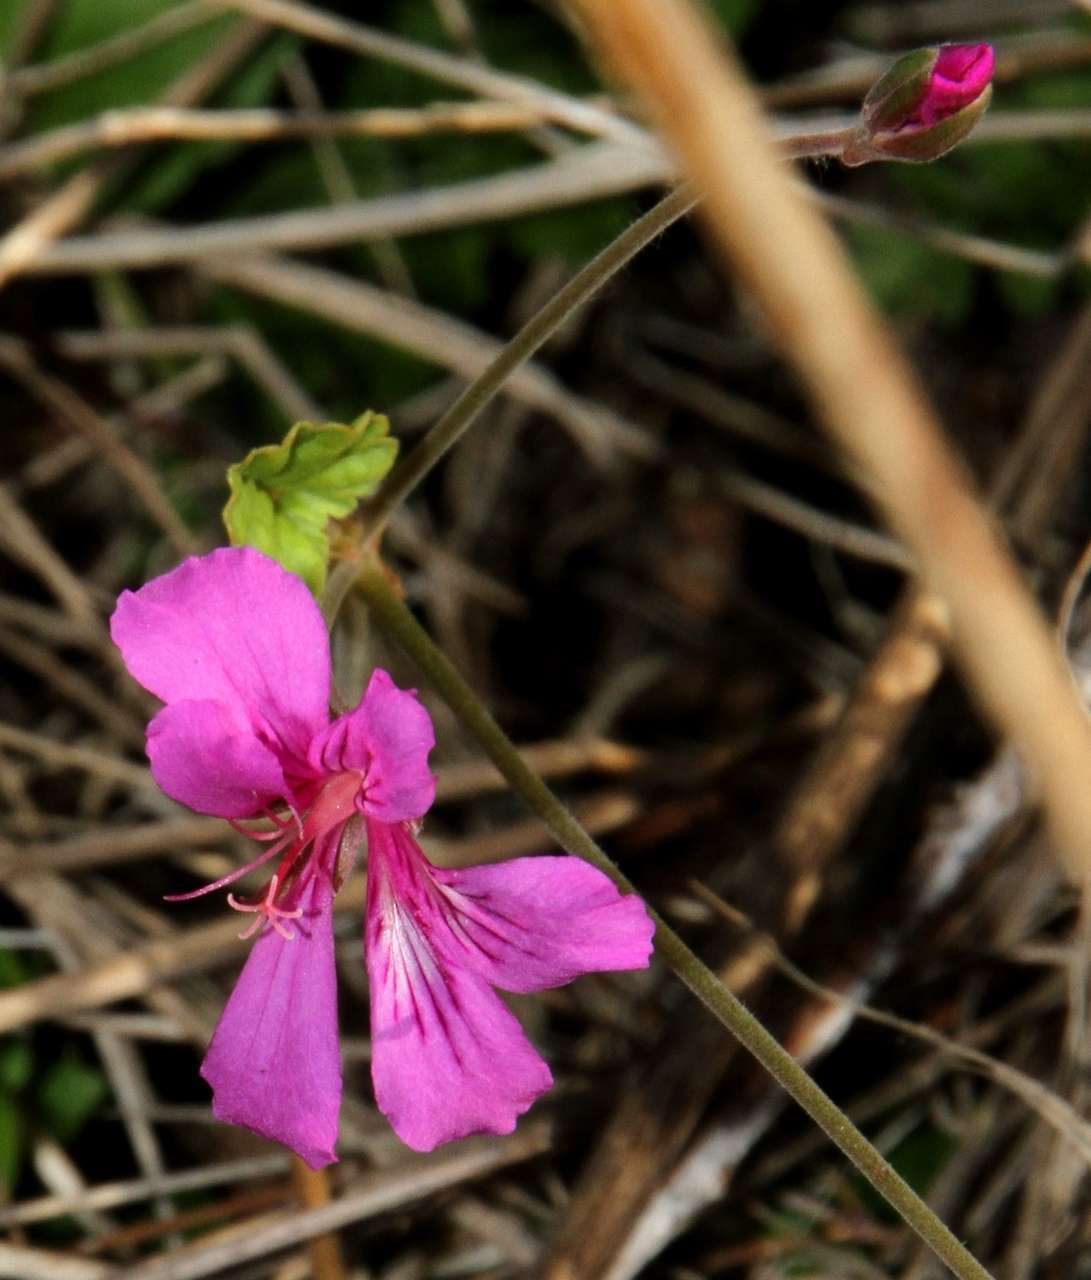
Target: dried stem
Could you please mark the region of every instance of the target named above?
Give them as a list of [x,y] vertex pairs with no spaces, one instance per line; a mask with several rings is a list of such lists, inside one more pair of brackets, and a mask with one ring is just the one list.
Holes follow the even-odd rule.
[[453,56],[432,48],[332,14],[296,0],[210,0],[219,7],[244,13],[253,19],[269,23],[365,57],[375,57],[487,98],[536,106],[572,130],[623,142],[642,144],[648,141],[646,132],[612,111],[544,86],[531,79],[499,71],[475,61]]
[[144,143],[181,141],[280,142],[296,139],[328,139],[340,137],[408,138],[444,132],[473,133],[518,131],[546,121],[543,110],[518,104],[472,103],[438,103],[422,108],[383,108],[336,112],[265,109],[206,110],[165,107],[143,107],[105,112],[93,119],[66,126],[4,148],[0,155],[0,177],[8,178],[44,167],[91,149],[121,147]]
[[[319,1209],[329,1205],[332,1198],[329,1174],[326,1169],[311,1170],[298,1156],[292,1156],[292,1179],[304,1210]],[[346,1274],[340,1245],[336,1232],[330,1231],[313,1237],[309,1242],[308,1249],[314,1280],[345,1280]]]
[[7,76],[6,85],[9,91],[21,97],[52,90],[89,75],[94,75],[126,61],[196,26],[216,20],[217,14],[204,0],[188,0],[168,10],[156,18],[135,28],[127,28],[115,36],[48,61],[15,69]]

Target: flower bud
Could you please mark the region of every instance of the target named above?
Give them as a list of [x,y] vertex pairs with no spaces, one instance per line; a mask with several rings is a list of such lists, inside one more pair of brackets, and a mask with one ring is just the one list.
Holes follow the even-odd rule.
[[951,45],[915,51],[899,59],[874,85],[863,101],[859,131],[841,155],[842,163],[852,166],[883,158],[923,163],[939,157],[967,136],[985,111],[991,96],[991,80],[995,65],[995,53],[989,44]]

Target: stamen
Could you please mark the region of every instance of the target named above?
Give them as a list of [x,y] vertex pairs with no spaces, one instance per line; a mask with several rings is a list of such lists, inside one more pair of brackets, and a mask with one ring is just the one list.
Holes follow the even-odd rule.
[[274,824],[275,830],[271,832],[245,827],[239,819],[227,819],[230,826],[239,834],[251,839],[263,842],[277,839],[287,832],[293,821],[300,835],[302,835],[302,826],[298,813],[292,808],[291,817],[279,817],[271,808],[266,807],[260,816]]
[[281,921],[300,918],[303,914],[302,908],[284,909],[277,906],[275,900],[279,882],[279,875],[272,875],[264,898],[258,903],[241,903],[233,893],[228,893],[227,900],[230,907],[244,913],[255,913],[256,919],[239,935],[240,939],[247,939],[259,931],[266,923],[270,924],[285,941],[292,941],[296,934]]
[[235,882],[247,874],[280,854],[295,832],[289,831],[274,844],[264,850],[252,860],[217,880],[198,889],[182,894],[164,895],[164,900],[170,902],[179,902],[191,900],[209,894]]

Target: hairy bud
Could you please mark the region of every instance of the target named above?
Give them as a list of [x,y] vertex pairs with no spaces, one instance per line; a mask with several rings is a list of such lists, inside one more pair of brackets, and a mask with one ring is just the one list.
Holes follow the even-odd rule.
[[919,50],[902,57],[876,82],[863,100],[860,128],[841,154],[842,163],[851,166],[882,159],[921,162],[931,161],[948,151],[969,134],[989,104],[996,54],[989,44],[966,44]]

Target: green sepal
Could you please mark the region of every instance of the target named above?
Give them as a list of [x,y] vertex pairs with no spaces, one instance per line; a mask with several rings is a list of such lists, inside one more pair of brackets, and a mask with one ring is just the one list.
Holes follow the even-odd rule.
[[883,158],[908,162],[925,163],[936,159],[948,152],[970,134],[986,111],[992,96],[992,86],[988,85],[976,99],[958,111],[927,127],[901,130],[889,133],[879,132],[872,135],[870,145]]
[[900,57],[872,86],[863,100],[861,111],[862,120],[869,131],[873,133],[898,128],[906,121],[925,96],[940,52],[939,48],[923,48]]
[[317,597],[325,585],[330,549],[327,528],[330,520],[348,517],[362,498],[372,495],[393,464],[399,445],[389,434],[388,419],[368,411],[351,424],[301,422],[293,426],[281,444],[258,447],[241,462],[230,467],[227,474],[231,495],[222,514],[231,544],[253,546],[277,560],[285,569],[300,576]]

